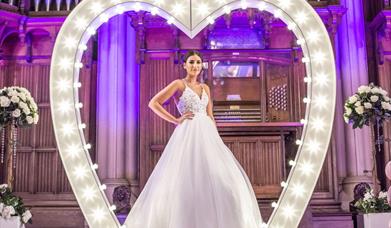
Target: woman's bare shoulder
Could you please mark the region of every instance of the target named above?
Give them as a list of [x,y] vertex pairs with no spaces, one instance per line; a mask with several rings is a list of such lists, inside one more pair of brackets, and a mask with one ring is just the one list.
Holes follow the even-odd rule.
[[210,90],[209,86],[205,83],[201,83],[201,85],[205,90],[209,92]]

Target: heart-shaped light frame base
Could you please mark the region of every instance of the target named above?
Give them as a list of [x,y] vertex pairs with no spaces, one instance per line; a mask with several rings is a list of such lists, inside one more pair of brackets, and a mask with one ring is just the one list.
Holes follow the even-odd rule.
[[58,147],[68,178],[81,209],[90,227],[121,227],[103,191],[104,187],[100,182],[90,158],[88,150],[91,146],[85,142],[79,110],[82,106],[79,102],[78,94],[79,82],[79,71],[82,66],[80,62],[88,40],[95,32],[97,28],[111,17],[129,10],[144,10],[166,18],[168,23],[173,23],[191,38],[218,17],[232,10],[242,8],[256,8],[270,12],[287,24],[289,29],[295,34],[303,51],[307,74],[306,81],[308,94],[304,101],[307,105],[302,138],[296,141],[299,147],[295,161],[290,162],[293,166],[283,191],[268,222],[267,227],[297,227],[310,199],[322,166],[327,150],[331,133],[334,114],[336,90],[336,81],[334,57],[331,42],[322,21],[312,7],[304,0],[270,0],[258,1],[244,0],[231,2],[211,0],[198,1],[150,0],[140,1],[114,0],[84,0],[73,10],[64,23],[58,35],[53,52],[50,75],[50,94],[53,123]]

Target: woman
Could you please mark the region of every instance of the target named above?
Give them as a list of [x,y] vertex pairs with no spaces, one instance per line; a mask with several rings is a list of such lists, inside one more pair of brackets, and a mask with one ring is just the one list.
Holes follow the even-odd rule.
[[[161,157],[130,213],[126,222],[127,228],[261,228],[262,221],[257,202],[251,184],[242,168],[231,152],[222,141],[215,126],[209,87],[196,81],[202,69],[202,59],[200,53],[195,51],[186,53],[184,67],[188,75],[183,79],[174,81],[154,96],[148,106],[158,115],[165,120],[177,125],[163,152]],[[172,97],[176,97],[176,104],[181,116],[177,118],[163,108],[162,104]]]

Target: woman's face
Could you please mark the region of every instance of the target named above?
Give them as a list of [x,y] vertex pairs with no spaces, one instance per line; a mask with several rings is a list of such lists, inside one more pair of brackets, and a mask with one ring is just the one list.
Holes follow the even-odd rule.
[[185,63],[184,62],[184,67],[187,72],[188,75],[194,75],[196,76],[201,72],[202,68],[202,62],[201,58],[197,55],[193,55],[189,57],[188,57]]

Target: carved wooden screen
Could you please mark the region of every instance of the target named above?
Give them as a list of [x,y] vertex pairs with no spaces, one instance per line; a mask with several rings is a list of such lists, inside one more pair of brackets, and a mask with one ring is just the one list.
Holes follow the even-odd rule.
[[[1,86],[21,86],[27,88],[31,93],[38,105],[39,109],[40,119],[37,125],[30,128],[19,128],[18,133],[15,181],[14,191],[18,192],[24,198],[28,201],[35,200],[75,200],[73,195],[59,156],[54,135],[52,123],[49,99],[49,75],[50,65],[47,63],[36,64],[16,63],[8,63],[1,67]],[[85,132],[86,140],[93,139],[95,130],[94,115],[95,117],[95,102],[94,102],[96,67],[94,63],[91,67],[83,68],[80,74],[80,80],[83,86],[80,90],[80,99],[82,103],[86,104],[81,111],[82,121],[88,123]],[[74,201],[73,205],[78,205]],[[39,193],[40,197],[35,196]]]
[[[157,162],[174,128],[174,125],[160,118],[149,109],[148,104],[151,98],[158,92],[174,80],[180,77],[179,72],[180,70],[178,65],[174,64],[174,60],[171,53],[166,53],[166,54],[155,56],[152,54],[146,54],[145,59],[145,64],[141,65],[140,74],[140,108],[141,112],[140,125],[140,154],[139,158],[140,170],[140,186],[143,187]],[[171,113],[178,114],[174,103],[170,99],[170,103],[165,104],[165,108]]]

